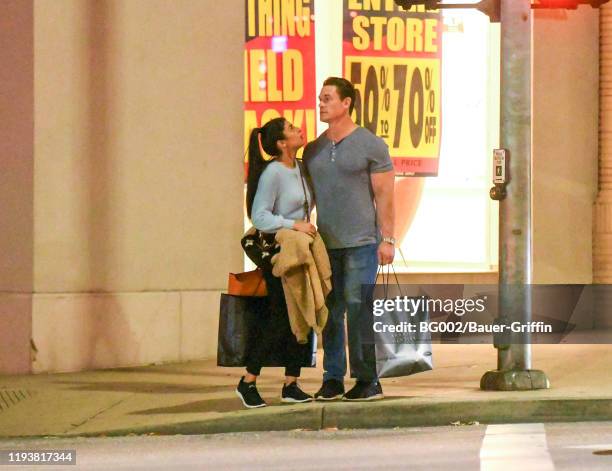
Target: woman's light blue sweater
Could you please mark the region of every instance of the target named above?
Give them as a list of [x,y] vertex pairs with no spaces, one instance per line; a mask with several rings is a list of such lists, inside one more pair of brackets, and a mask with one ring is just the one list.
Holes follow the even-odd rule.
[[[261,175],[252,207],[251,216],[254,227],[263,232],[272,233],[284,228],[292,228],[295,220],[304,220],[306,215],[304,209],[304,190],[300,181],[300,169],[298,164],[292,169],[279,162],[274,161],[269,164]],[[307,184],[304,178],[304,186],[308,198],[309,208],[312,209],[312,198]]]

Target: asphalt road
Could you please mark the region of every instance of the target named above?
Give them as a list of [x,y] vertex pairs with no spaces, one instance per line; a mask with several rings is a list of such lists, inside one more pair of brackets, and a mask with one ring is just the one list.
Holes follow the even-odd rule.
[[138,436],[114,438],[0,440],[0,450],[76,449],[77,466],[0,466],[0,469],[71,470],[260,470],[362,470],[479,470],[493,471],[504,470],[612,470],[612,422],[594,422],[590,423],[550,424],[472,425],[383,430],[303,431],[189,436]]

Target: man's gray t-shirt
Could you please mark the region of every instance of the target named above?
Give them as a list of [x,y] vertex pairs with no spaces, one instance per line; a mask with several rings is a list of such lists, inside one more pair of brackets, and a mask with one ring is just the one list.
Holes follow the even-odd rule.
[[384,141],[365,128],[359,127],[335,145],[323,134],[305,147],[303,158],[313,183],[317,213],[317,223],[318,229],[328,249],[357,247],[379,242],[379,231],[377,226],[373,190],[369,174],[391,171],[393,167],[387,146]]

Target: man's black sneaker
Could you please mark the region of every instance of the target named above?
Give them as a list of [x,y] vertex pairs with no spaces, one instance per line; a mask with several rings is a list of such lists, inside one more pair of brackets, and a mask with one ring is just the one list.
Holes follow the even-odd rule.
[[346,401],[367,401],[383,399],[383,394],[380,382],[369,382],[357,381],[354,387],[345,394],[342,399]]
[[256,408],[265,407],[267,404],[261,397],[258,392],[255,382],[246,383],[243,376],[241,379],[235,392],[240,399],[243,403],[245,407],[250,408]]
[[283,385],[281,397],[281,402],[288,403],[301,403],[313,401],[313,397],[301,390],[295,381],[287,385]]
[[344,393],[344,386],[342,382],[333,378],[328,380],[324,381],[321,387],[317,393],[315,393],[315,400],[330,401],[336,400],[342,398]]

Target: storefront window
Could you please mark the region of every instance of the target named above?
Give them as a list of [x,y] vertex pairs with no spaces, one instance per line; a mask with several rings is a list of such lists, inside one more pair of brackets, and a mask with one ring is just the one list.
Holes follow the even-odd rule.
[[[399,214],[399,228],[404,228],[395,263],[397,272],[442,272],[495,271],[497,267],[497,204],[489,199],[488,192],[491,185],[491,166],[492,150],[498,146],[499,136],[499,25],[490,24],[487,17],[478,12],[469,10],[443,10],[441,38],[441,120],[437,176],[425,177],[397,177],[396,197],[401,208],[403,198],[412,198],[416,203],[409,214]],[[314,18],[316,93],[327,76],[341,76],[343,72],[343,47],[342,38],[344,15],[342,0],[319,0],[314,3]],[[319,121],[317,115],[316,136],[328,127]],[[396,123],[390,119],[389,126],[393,127]],[[399,182],[410,178],[408,183]],[[245,121],[246,128],[250,121]]]

